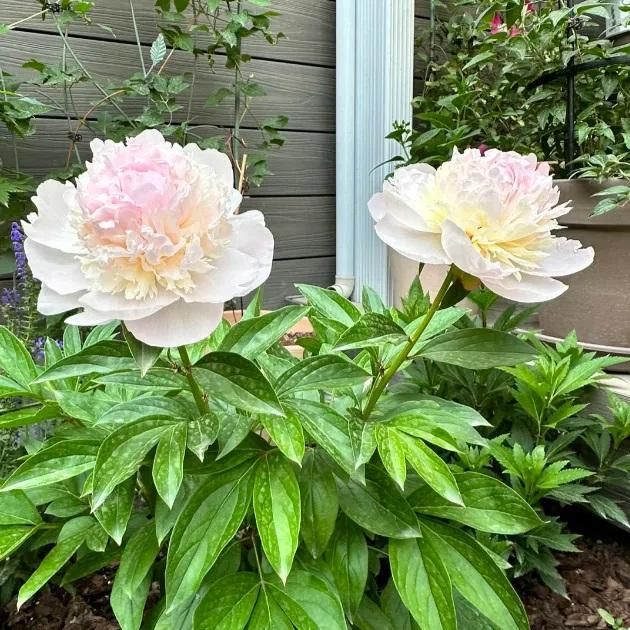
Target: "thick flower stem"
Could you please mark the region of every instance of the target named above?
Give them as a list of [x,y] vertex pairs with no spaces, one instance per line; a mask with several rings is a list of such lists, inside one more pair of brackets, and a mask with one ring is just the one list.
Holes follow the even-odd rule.
[[453,267],[451,267],[427,313],[420,324],[416,331],[412,333],[408,341],[400,352],[392,361],[381,378],[377,382],[370,394],[366,405],[363,412],[363,419],[367,421],[384,390],[395,375],[400,367],[406,360],[435,314],[439,309],[442,302],[453,281],[455,276]]
[[207,401],[192,372],[192,364],[185,346],[178,347],[178,349],[186,377],[190,386],[191,392],[197,405],[198,409],[202,415],[209,413],[209,406]]

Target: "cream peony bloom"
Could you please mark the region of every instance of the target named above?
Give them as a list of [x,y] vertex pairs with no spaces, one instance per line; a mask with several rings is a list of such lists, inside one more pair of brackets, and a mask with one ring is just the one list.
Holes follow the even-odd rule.
[[591,265],[594,254],[592,247],[583,249],[579,241],[556,237],[552,232],[560,227],[556,218],[570,211],[567,204],[558,205],[560,191],[554,186],[547,163],[538,163],[534,155],[522,156],[514,152],[487,150],[483,156],[477,149],[468,149],[461,153],[455,150],[452,159],[436,169],[425,164],[416,164],[398,169],[384,184],[383,192],[375,194],[369,202],[369,209],[376,222],[375,229],[381,240],[405,257],[427,264],[453,264],[461,270],[480,279],[489,289],[506,298],[521,302],[541,302],[555,298],[569,288],[553,277],[570,275]]
[[42,282],[37,309],[46,316],[79,308],[83,310],[67,319],[68,323],[90,326],[121,319],[136,338],[152,346],[171,347],[195,342],[208,336],[221,321],[224,302],[252,291],[268,278],[272,264],[273,238],[258,210],[235,215],[242,195],[233,188],[233,172],[228,157],[215,150],[203,150],[193,143],[183,147],[167,142],[158,131],[148,130],[124,143],[96,140],[91,143],[93,159],[74,184],[49,180],[40,185],[33,200],[39,212],[30,214],[22,224],[26,234],[25,251],[34,276]]

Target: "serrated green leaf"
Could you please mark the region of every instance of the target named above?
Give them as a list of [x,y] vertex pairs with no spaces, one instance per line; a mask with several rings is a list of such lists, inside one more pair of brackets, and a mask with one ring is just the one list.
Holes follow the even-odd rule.
[[187,438],[187,423],[178,423],[160,437],[155,454],[152,473],[157,493],[171,509],[183,480],[183,467]]
[[150,57],[153,65],[157,65],[165,58],[167,50],[166,46],[166,42],[164,37],[162,33],[159,33],[157,37],[152,44],[150,50]]
[[24,461],[8,478],[0,490],[4,492],[8,490],[36,488],[69,479],[89,470],[95,465],[98,448],[98,443],[92,441],[76,440],[69,440],[56,443],[51,446],[42,449]]
[[162,417],[148,417],[122,426],[109,435],[100,446],[94,467],[93,477],[92,506],[93,510],[100,507],[116,486],[135,474],[149,450],[158,443],[161,437],[171,430],[176,421]]
[[301,518],[300,491],[292,464],[286,460],[282,454],[273,451],[259,463],[255,476],[253,500],[255,518],[263,549],[269,562],[284,583],[287,579],[293,562],[293,558],[297,549]]
[[389,544],[389,554],[393,580],[403,602],[421,628],[429,628],[437,630],[457,630],[457,623],[451,583],[448,573],[441,560],[439,547],[434,546],[433,541],[426,538],[410,540],[391,540]]
[[307,315],[309,308],[298,306],[288,306],[260,316],[242,320],[232,326],[220,345],[219,350],[223,352],[233,352],[249,359],[253,359],[276,343],[296,324]]
[[427,486],[418,489],[409,497],[409,501],[415,510],[426,515],[453,520],[464,524],[481,531],[500,534],[520,534],[541,525],[541,520],[535,512],[521,496],[502,482],[490,476],[474,472],[465,472],[454,474],[465,505],[455,505],[437,494]]
[[212,476],[195,491],[180,514],[172,533],[168,554],[165,578],[166,586],[167,610],[171,610],[193,595],[225,546],[237,532],[249,508],[252,492],[254,468],[251,463],[246,463],[224,474]]
[[283,415],[282,407],[273,388],[256,365],[247,359],[236,354],[225,352],[215,352],[207,355],[200,361],[199,366],[193,369],[193,374],[203,389],[212,393],[214,397],[238,408],[249,412],[276,415]]

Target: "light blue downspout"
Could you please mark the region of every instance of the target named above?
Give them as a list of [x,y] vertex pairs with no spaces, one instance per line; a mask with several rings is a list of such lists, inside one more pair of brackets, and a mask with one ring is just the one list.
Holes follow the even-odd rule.
[[336,233],[336,276],[334,289],[347,297],[351,297],[354,289],[355,275],[355,136],[356,118],[355,114],[356,70],[356,0],[339,0],[336,4]]

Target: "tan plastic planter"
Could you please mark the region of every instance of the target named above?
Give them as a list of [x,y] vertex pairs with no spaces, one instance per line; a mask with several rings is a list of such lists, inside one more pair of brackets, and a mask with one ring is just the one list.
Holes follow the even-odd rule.
[[560,297],[541,307],[539,315],[539,324],[545,334],[555,337],[563,337],[575,328],[581,342],[603,346],[630,348],[630,209],[618,209],[598,218],[589,218],[590,213],[598,198],[593,199],[592,195],[607,187],[624,183],[612,180],[603,185],[589,180],[558,180],[562,201],[572,200],[573,210],[560,221],[568,227],[560,235],[580,240],[585,246],[592,246],[595,251],[595,261],[589,268],[565,279],[570,288]]

